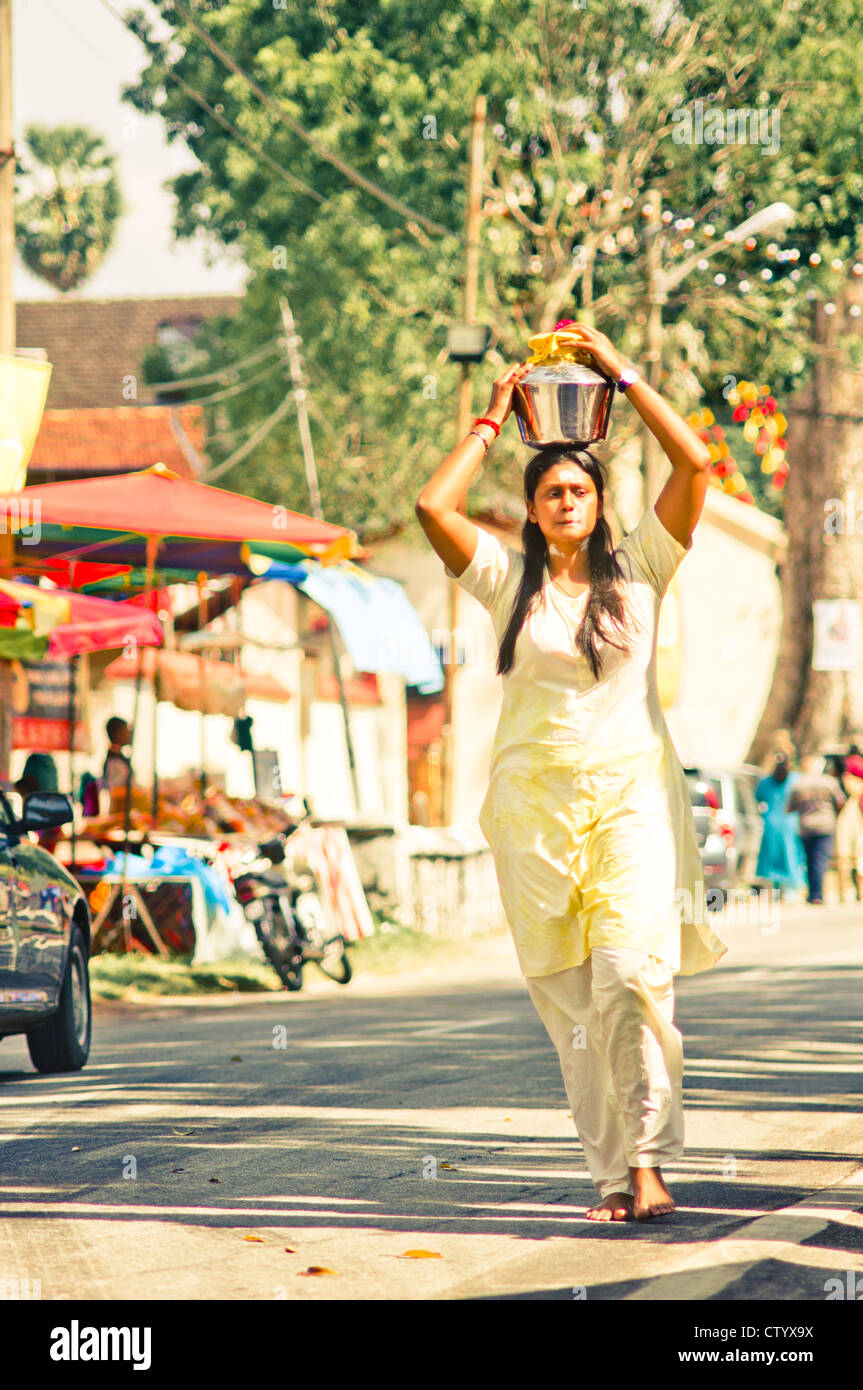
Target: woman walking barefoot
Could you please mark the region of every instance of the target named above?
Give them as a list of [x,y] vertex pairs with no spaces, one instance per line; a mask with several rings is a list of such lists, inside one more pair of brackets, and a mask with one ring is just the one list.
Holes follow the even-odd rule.
[[[597,1220],[649,1219],[675,1210],[660,1167],[683,1152],[682,1039],[673,1022],[673,975],[706,971],[726,952],[705,921],[701,864],[685,778],[661,712],[655,676],[655,630],[662,596],[685,553],[702,510],[710,468],[705,446],[672,407],[640,378],[621,386],[674,467],[657,500],[615,550],[603,511],[605,485],[601,466],[587,448],[546,448],[529,460],[524,475],[526,514],[520,551],[510,549],[470,522],[463,512],[469,481],[510,412],[513,390],[530,368],[517,364],[495,381],[489,410],[440,465],[418,497],[416,513],[446,572],[488,609],[495,628],[504,693],[480,825],[492,849],[504,906],[529,993],[558,1053],[573,1117],[600,1200],[587,1214]],[[601,370],[618,382],[626,364],[605,335],[580,322],[572,327]]]

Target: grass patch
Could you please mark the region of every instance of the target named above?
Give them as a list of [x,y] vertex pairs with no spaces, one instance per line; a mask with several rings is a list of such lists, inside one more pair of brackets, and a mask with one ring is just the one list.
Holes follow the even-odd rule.
[[193,966],[189,957],[162,958],[134,952],[126,954],[100,954],[91,958],[89,971],[92,998],[107,1000],[134,1000],[141,997],[191,995],[239,991],[246,992],[267,992],[281,989],[281,983],[268,963],[247,959],[227,960],[206,966]]
[[[191,956],[164,958],[134,952],[125,954],[99,954],[90,959],[91,994],[94,999],[135,1001],[161,996],[191,996],[239,991],[252,993],[280,991],[282,987],[276,973],[266,961],[245,957],[224,960],[210,965],[193,966]],[[355,974],[393,975],[445,959],[450,959],[487,937],[498,936],[499,931],[473,935],[465,940],[432,935],[416,928],[398,925],[379,918],[374,935],[349,944],[349,955]],[[311,977],[318,974],[310,963],[307,968]]]
[[466,938],[457,938],[434,935],[416,928],[380,921],[374,935],[350,945],[351,958],[356,974],[363,970],[378,974],[394,974],[411,967],[432,964],[437,960],[448,959],[472,949],[475,942],[501,935],[501,928],[484,933],[476,933]]

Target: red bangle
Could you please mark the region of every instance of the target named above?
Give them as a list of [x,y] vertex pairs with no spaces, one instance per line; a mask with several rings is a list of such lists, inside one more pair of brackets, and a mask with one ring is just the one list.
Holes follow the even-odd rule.
[[500,429],[500,425],[496,422],[487,418],[483,417],[474,420],[473,424],[475,426],[479,424],[485,424],[491,427],[495,432],[495,438],[499,437]]

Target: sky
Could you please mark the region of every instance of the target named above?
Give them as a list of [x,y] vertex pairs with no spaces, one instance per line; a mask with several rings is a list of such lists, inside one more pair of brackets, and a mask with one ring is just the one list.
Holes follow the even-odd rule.
[[[119,224],[112,250],[75,297],[89,298],[237,292],[244,286],[244,267],[226,255],[208,268],[201,245],[173,240],[174,197],[161,186],[181,171],[194,167],[193,157],[183,143],[167,144],[160,116],[144,117],[120,98],[121,86],[137,78],[147,59],[142,46],[100,0],[13,0],[13,123],[16,142],[22,141],[24,129],[30,122],[83,124],[99,132],[117,157],[116,169],[127,211]],[[30,273],[17,259],[13,286],[16,299],[56,298],[57,291]],[[128,0],[111,0],[118,11],[128,9]]]

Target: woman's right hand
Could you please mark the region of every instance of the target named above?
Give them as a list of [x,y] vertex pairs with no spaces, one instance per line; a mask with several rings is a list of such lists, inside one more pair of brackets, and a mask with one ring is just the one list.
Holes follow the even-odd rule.
[[522,363],[508,367],[494,382],[490,404],[486,412],[487,416],[496,420],[501,424],[506,420],[511,411],[513,390],[532,369],[532,364]]

